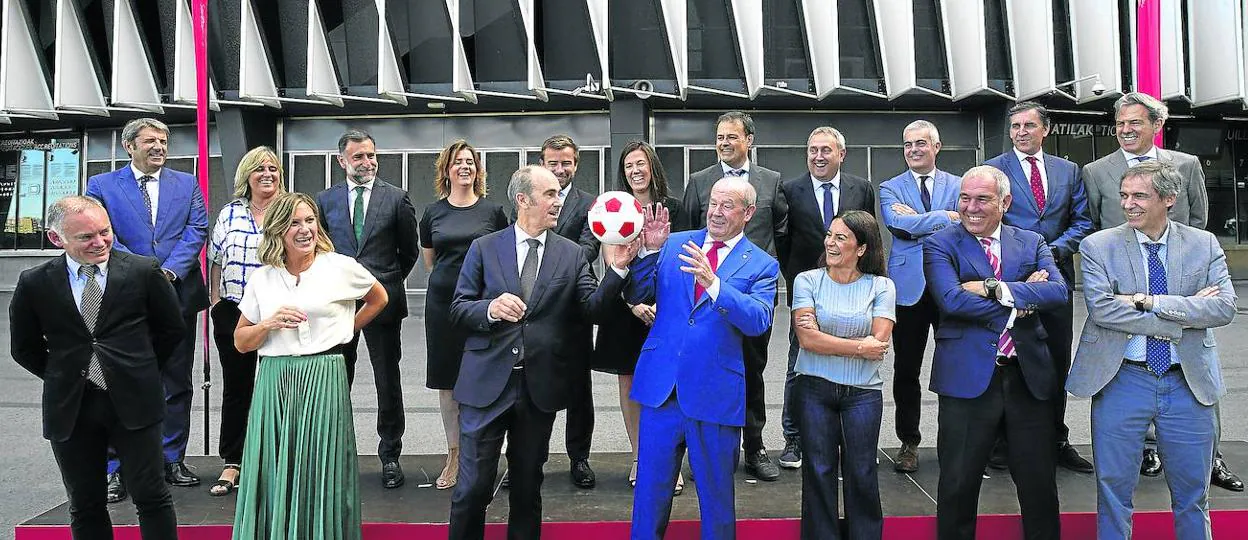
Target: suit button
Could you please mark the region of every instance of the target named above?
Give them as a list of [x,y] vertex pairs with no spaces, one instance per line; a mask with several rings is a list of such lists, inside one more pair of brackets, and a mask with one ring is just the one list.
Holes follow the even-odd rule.
[[694,325],[695,322],[693,318],[689,319],[688,323],[690,326]]
[[83,370],[79,373],[83,377],[87,377],[88,373],[87,370]]
[[519,354],[519,350],[517,347],[513,347],[511,350],[511,352],[514,356],[515,355]]

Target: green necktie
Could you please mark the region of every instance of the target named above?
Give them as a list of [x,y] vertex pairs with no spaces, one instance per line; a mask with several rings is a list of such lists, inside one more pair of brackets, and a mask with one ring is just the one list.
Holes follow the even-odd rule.
[[355,238],[358,244],[362,237],[364,225],[364,195],[366,188],[363,186],[358,186],[354,188],[355,194],[356,192],[353,209],[353,217],[352,221]]

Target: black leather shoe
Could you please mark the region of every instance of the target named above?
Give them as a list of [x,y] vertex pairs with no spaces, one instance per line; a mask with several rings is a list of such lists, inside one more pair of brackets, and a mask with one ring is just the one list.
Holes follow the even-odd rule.
[[384,462],[382,466],[382,484],[384,488],[391,489],[399,487],[404,484],[405,478],[403,471],[398,461],[392,461]]
[[107,503],[111,504],[123,501],[129,496],[123,483],[119,473],[112,473],[107,476]]
[[1143,452],[1143,459],[1140,473],[1146,476],[1155,477],[1161,474],[1163,467],[1159,454],[1155,449],[1150,449],[1146,448]]
[[190,487],[199,485],[201,480],[189,470],[183,462],[179,461],[177,462],[166,463],[165,468],[165,482],[171,485],[181,487]]
[[1060,466],[1072,471],[1082,473],[1092,473],[1094,470],[1092,463],[1080,455],[1075,447],[1067,443],[1061,446],[1058,451],[1057,462]]
[[590,466],[587,459],[574,459],[571,464],[570,473],[572,483],[576,486],[583,489],[591,489],[595,487],[596,483],[595,473]]
[[510,484],[509,471],[503,473],[503,475],[499,485],[500,489],[510,489]]
[[1243,481],[1234,473],[1230,471],[1223,458],[1215,458],[1213,462],[1213,467],[1211,477],[1211,484],[1227,490],[1238,492],[1244,491],[1245,487]]
[[757,451],[745,455],[745,472],[760,480],[767,481],[774,481],[778,479],[780,474],[779,468],[771,459],[764,448]]

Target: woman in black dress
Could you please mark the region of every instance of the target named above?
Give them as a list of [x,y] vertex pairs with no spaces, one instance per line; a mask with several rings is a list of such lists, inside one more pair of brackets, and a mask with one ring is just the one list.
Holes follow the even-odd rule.
[[459,371],[466,335],[449,323],[448,315],[457,280],[467,251],[472,241],[487,234],[506,228],[509,222],[502,204],[486,199],[486,172],[481,168],[478,151],[463,140],[456,140],[441,152],[436,162],[434,187],[439,200],[426,207],[418,227],[425,266],[429,273],[424,316],[427,351],[427,387],[439,390],[441,413],[447,438],[448,452],[446,464],[435,485],[439,490],[452,488],[457,483],[459,443],[458,415],[459,405],[453,400],[452,393]]
[[[634,459],[628,478],[630,485],[635,484],[640,414],[640,405],[629,398],[635,368],[642,346],[655,319],[655,305],[630,305],[618,297],[607,321],[599,325],[593,363],[595,370],[617,374],[618,380],[621,410]],[[670,196],[665,172],[653,147],[644,141],[631,141],[621,150],[618,170],[617,189],[630,193],[645,207],[660,204],[668,208],[671,224],[682,223],[680,200]],[[679,495],[683,488],[683,477],[678,476],[675,492]]]

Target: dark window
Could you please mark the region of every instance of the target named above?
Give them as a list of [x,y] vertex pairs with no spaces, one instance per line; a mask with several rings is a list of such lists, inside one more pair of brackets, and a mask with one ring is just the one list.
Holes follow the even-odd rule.
[[787,178],[795,176],[801,172],[807,170],[806,159],[806,149],[802,147],[774,147],[772,148],[758,148],[756,152],[759,165],[781,173],[781,178]]
[[688,170],[690,175],[713,165],[717,165],[719,161],[715,148],[706,148],[704,149],[690,149],[688,153]]
[[315,155],[296,155],[293,159],[294,167],[290,174],[290,187],[292,191],[313,195],[327,188],[326,176],[327,168],[327,157],[333,157],[322,154]]
[[[1134,25],[1134,21],[1130,14],[1137,9],[1135,0],[1118,0],[1119,27],[1120,29],[1119,36],[1121,72],[1121,84],[1124,92],[1135,87],[1133,64],[1134,66],[1135,36],[1131,29]],[[1187,58],[1185,49],[1183,58]],[[1183,29],[1188,25],[1184,24]]]
[[804,25],[801,20],[801,11],[796,0],[763,0],[764,75],[766,79],[809,79],[811,75]]
[[228,172],[228,176],[224,168],[224,163],[221,156],[210,156],[208,161],[209,169],[209,178],[214,180],[209,184],[207,206],[207,211],[210,227],[215,221],[219,210],[233,198],[235,169]]
[[445,3],[441,2],[387,2],[386,20],[405,81],[409,84],[429,84],[444,83],[451,80],[453,68],[451,58],[452,54],[451,27]]
[[[407,180],[407,192],[419,218],[430,204],[434,203],[437,199],[433,185],[435,178],[435,165],[438,154],[434,153],[411,153],[406,155],[408,175]],[[427,286],[428,273],[423,263],[416,265],[405,282],[408,289],[421,289]]]
[[985,12],[986,46],[987,72],[990,87],[1008,93],[1013,93],[1013,80],[1011,61],[1009,55],[1010,39],[1003,0],[984,0]]
[[[175,17],[172,11],[173,2],[147,2],[130,2],[141,39],[144,43],[148,56],[142,60],[132,57],[129,61],[145,61],[151,68],[158,90],[166,93],[172,90],[170,82],[173,78],[174,70],[174,51],[175,45],[174,24],[167,23]],[[129,53],[137,55],[137,50]]]
[[602,176],[600,172],[600,166],[603,154],[598,150],[589,150],[581,149],[576,175],[573,180],[574,186],[587,192],[596,197],[603,192],[602,183]]
[[527,40],[518,8],[513,0],[461,0],[460,24],[461,32],[465,32],[464,41],[473,70],[474,79],[478,82],[527,82]]
[[[79,3],[81,16],[81,26],[84,32],[89,51],[100,71],[98,75],[102,88],[107,89],[111,73],[110,39],[106,28],[111,27],[111,12],[106,12],[103,0],[87,0]],[[234,60],[230,65],[233,69],[231,89],[237,89],[237,76],[238,54],[233,54]],[[213,10],[209,10],[209,17],[211,21],[216,22]],[[214,33],[215,28],[210,24],[209,31],[211,37]],[[217,66],[217,71],[230,71]],[[235,7],[231,11],[237,14],[239,8]],[[237,27],[237,15],[235,15],[234,26]],[[237,41],[232,50],[237,51]]]
[[[657,147],[656,152],[659,160],[662,164],[667,178],[670,196],[679,198],[683,196],[685,184],[687,176],[685,168],[685,157],[683,147]],[[618,177],[618,165],[616,183],[621,181]]]
[[672,63],[665,29],[657,0],[626,1],[609,2],[610,53],[613,79],[627,81],[640,79],[674,80],[675,69]]
[[[279,4],[286,0],[277,1],[267,0],[241,0],[251,4],[260,36],[271,65],[275,83],[278,88],[297,87],[301,88],[305,86],[306,78],[306,26],[295,24],[294,19],[286,13],[279,13]],[[296,48],[302,51],[302,55],[286,55],[286,49]],[[286,40],[298,40],[299,45],[289,44]],[[303,9],[307,10],[305,2]]]
[[584,0],[545,0],[538,3],[538,13],[535,32],[537,49],[545,77],[550,81],[579,81],[577,86],[583,83],[588,73],[600,82],[604,77],[599,63],[597,47],[592,32],[587,4]]
[[[483,152],[483,158],[487,173],[487,184],[489,192],[496,195],[494,200],[507,201],[507,187],[513,174],[519,169],[520,153],[515,151],[495,151],[491,152]],[[504,202],[504,206],[508,209],[509,216],[512,212],[511,205]]]
[[879,79],[883,77],[873,17],[873,10],[868,0],[838,0],[838,18],[840,61],[840,76],[844,79]]
[[[947,63],[941,14],[936,0],[913,0],[914,24],[914,34],[916,51],[916,75],[921,85],[936,90],[943,90],[944,81],[948,79]],[[939,82],[941,86],[932,87],[931,82]]]
[[[729,79],[739,81],[743,78],[739,48],[735,36],[731,13],[727,0],[692,0],[687,4],[688,38],[688,63],[690,79]],[[744,85],[738,82],[735,89],[744,90]]]
[[402,188],[403,176],[403,166],[404,158],[402,154],[389,153],[383,154],[377,154],[378,170],[378,177],[397,187]]
[[348,86],[376,86],[378,81],[377,41],[379,32],[377,7],[375,0],[318,0],[330,48],[341,82]]
[[[1055,0],[1053,4],[1054,10],[1053,26],[1054,30],[1055,70],[1057,82],[1061,83],[1075,79],[1072,36],[1069,12],[1069,0]],[[1073,91],[1070,86],[1061,88],[1066,91]]]

